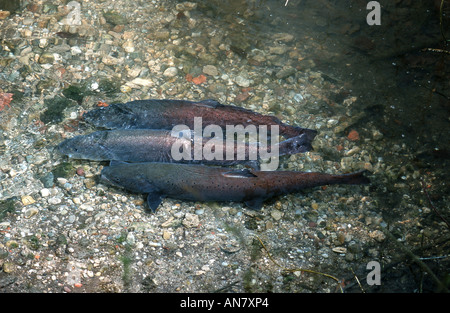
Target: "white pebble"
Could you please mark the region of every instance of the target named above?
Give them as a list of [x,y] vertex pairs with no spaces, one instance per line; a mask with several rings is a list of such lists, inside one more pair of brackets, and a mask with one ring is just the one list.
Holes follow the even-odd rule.
[[44,188],[40,190],[40,193],[42,197],[48,197],[50,194],[50,190],[46,188]]

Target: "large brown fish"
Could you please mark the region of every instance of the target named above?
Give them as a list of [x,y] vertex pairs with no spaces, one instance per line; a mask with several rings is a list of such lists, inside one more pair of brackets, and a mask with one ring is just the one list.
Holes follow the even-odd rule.
[[300,191],[301,189],[324,185],[337,184],[365,184],[370,182],[361,172],[339,175],[311,172],[277,171],[267,171],[239,170],[228,168],[197,165],[166,163],[133,163],[111,162],[110,166],[103,169],[101,173],[102,180],[136,193],[148,194],[147,201],[149,208],[155,211],[164,197],[193,201],[231,201],[244,202],[249,207],[256,210],[261,209],[263,202],[273,197]]
[[250,110],[235,106],[224,105],[214,100],[206,100],[195,102],[183,100],[164,100],[150,99],[148,100],[138,100],[120,104],[112,104],[106,107],[101,107],[90,111],[84,114],[84,119],[95,126],[110,129],[163,129],[170,130],[177,125],[185,125],[194,130],[194,117],[201,117],[203,126],[212,125],[217,125],[224,128],[228,125],[242,125],[246,127],[251,124],[255,126],[266,125],[269,129],[271,125],[279,125],[279,134],[286,138],[295,137],[305,133],[309,142],[313,140],[317,132],[314,130],[298,127],[291,126],[283,123],[277,118],[273,116],[259,114]]

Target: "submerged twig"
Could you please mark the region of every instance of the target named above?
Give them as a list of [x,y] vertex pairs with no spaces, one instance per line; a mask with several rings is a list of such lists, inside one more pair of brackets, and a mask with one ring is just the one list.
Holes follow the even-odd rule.
[[427,265],[418,257],[403,245],[397,241],[397,240],[391,233],[387,228],[383,228],[383,233],[401,250],[408,256],[420,267],[431,276],[431,277],[436,283],[440,290],[444,292],[449,292],[449,290],[439,279]]

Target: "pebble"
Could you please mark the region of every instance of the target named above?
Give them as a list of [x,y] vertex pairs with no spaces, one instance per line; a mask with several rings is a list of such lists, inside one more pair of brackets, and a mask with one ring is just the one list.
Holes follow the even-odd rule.
[[238,86],[243,87],[245,88],[250,86],[250,80],[240,75],[239,75],[234,78],[234,81]]
[[211,76],[215,76],[219,75],[219,73],[216,67],[212,65],[208,65],[204,66],[202,70],[203,70],[203,74],[204,73]]
[[52,197],[48,199],[48,203],[54,205],[61,203],[62,201],[60,197]]
[[277,33],[272,36],[273,40],[277,41],[288,42],[292,41],[294,38],[295,37],[291,34],[287,33]]
[[167,240],[171,238],[172,234],[172,233],[166,230],[163,230],[163,239]]
[[29,219],[30,218],[38,213],[39,211],[36,207],[32,207],[26,210],[24,216],[25,214],[25,218]]
[[292,67],[288,67],[288,68],[283,69],[276,73],[276,77],[279,79],[283,79],[295,74],[296,73],[296,69]]
[[276,220],[277,221],[278,221],[282,218],[283,214],[281,211],[277,210],[272,210],[271,213],[272,218]]
[[385,235],[381,230],[376,230],[374,231],[369,233],[369,237],[373,239],[374,239],[379,242],[383,242],[384,241],[386,236]]
[[356,141],[360,139],[359,134],[356,130],[351,130],[348,135],[347,138],[351,141]]
[[148,79],[138,78],[136,78],[131,81],[127,83],[128,86],[132,88],[139,88],[139,86],[148,87],[150,87],[154,85],[154,83],[152,80]]
[[131,40],[127,40],[122,46],[127,53],[131,53],[135,51],[135,48],[133,42]]
[[279,46],[269,47],[269,52],[270,54],[281,55],[285,53],[286,53],[287,49],[287,47],[285,46],[281,46],[281,45]]
[[126,239],[126,242],[131,245],[134,245],[136,241],[135,237],[133,232],[128,232]]
[[55,55],[53,53],[49,53],[45,52],[39,58],[38,62],[41,64],[52,64],[55,60]]
[[16,268],[15,264],[11,262],[7,262],[3,263],[3,264],[2,268],[5,273],[10,273],[14,272],[14,271]]
[[332,248],[332,251],[336,253],[343,254],[347,253],[347,248],[343,247],[334,247],[336,248]]
[[33,197],[29,195],[26,195],[21,197],[22,204],[26,206],[32,204],[36,202]]
[[186,213],[184,220],[183,219],[182,224],[187,228],[191,228],[198,227],[199,223],[200,223],[198,215],[189,213]]
[[178,73],[178,69],[175,67],[171,67],[167,68],[164,72],[163,75],[167,77],[175,77]]

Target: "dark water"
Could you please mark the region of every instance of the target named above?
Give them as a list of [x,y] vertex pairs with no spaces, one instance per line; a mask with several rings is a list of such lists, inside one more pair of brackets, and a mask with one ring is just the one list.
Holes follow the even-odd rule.
[[[266,40],[275,33],[282,32],[295,35],[297,46],[304,57],[314,60],[317,69],[323,73],[323,77],[344,88],[343,94],[336,94],[334,100],[338,103],[349,93],[359,98],[349,110],[355,114],[364,113],[355,126],[364,133],[365,126],[371,125],[380,130],[390,144],[382,149],[389,150],[394,144],[404,147],[405,161],[419,168],[438,169],[443,173],[448,172],[450,150],[449,141],[449,104],[450,100],[449,71],[449,54],[427,50],[431,48],[445,50],[445,38],[450,38],[448,13],[450,9],[450,4],[443,2],[442,30],[440,26],[440,1],[381,1],[381,25],[368,26],[366,19],[369,12],[366,8],[368,1],[324,1],[290,0],[286,4],[282,1],[198,1],[203,10],[219,19],[229,20],[231,32],[240,33],[245,42],[241,48],[249,50],[260,45],[259,39]],[[389,159],[389,152],[384,155]]]
[[[366,21],[368,1],[325,1],[291,0],[286,4],[282,1],[198,1],[203,10],[219,19],[229,21],[230,33],[238,33],[245,39],[239,48],[247,51],[258,47],[279,32],[293,34],[296,39],[295,45],[303,57],[314,61],[316,70],[321,72],[323,78],[339,88],[340,92],[328,94],[328,98],[338,105],[332,106],[326,105],[310,112],[314,114],[333,114],[342,103],[343,99],[350,95],[358,98],[348,109],[347,115],[361,115],[352,128],[357,128],[360,134],[369,136],[370,128],[378,129],[383,135],[383,141],[378,141],[372,151],[383,159],[395,174],[385,181],[378,176],[371,194],[381,207],[390,208],[382,214],[387,223],[394,223],[411,212],[402,198],[410,197],[415,205],[432,207],[441,212],[441,217],[449,219],[448,204],[449,185],[447,177],[450,169],[450,113],[449,53],[446,38],[450,38],[450,3],[445,0],[440,13],[441,1],[381,1],[381,25],[369,26]],[[396,289],[395,284],[402,270],[398,270],[392,278],[387,291],[404,290],[409,283],[404,282],[402,288]],[[433,213],[433,218],[421,222],[431,227],[442,220]],[[406,182],[406,189],[393,188],[396,184]],[[444,247],[441,238],[435,238],[438,246]],[[424,194],[425,183],[429,186],[428,193]],[[302,68],[301,61],[296,68]],[[323,89],[324,95],[330,91]]]

